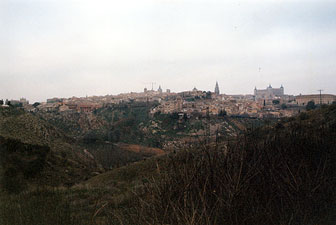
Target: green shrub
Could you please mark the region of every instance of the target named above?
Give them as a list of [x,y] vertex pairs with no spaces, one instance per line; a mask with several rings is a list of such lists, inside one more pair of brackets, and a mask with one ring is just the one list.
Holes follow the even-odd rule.
[[306,110],[309,110],[307,111],[312,110],[316,108],[315,102],[313,101],[309,101],[306,106]]

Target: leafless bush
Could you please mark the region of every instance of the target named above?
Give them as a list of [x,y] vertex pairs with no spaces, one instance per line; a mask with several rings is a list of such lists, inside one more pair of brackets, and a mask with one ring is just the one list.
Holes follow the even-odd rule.
[[134,206],[134,211],[128,215],[128,223],[143,224],[186,224],[190,225],[199,224],[228,224],[237,225],[250,224],[265,225],[276,224],[280,225],[299,224],[334,224],[336,212],[335,207],[336,169],[335,164],[336,160],[334,124],[327,123],[315,127],[300,121],[294,120],[284,126],[276,126],[271,129],[263,129],[240,136],[234,141],[213,146],[200,144],[198,148],[184,150],[172,155],[168,158],[164,168],[159,168],[160,174],[159,178],[152,178],[150,182],[145,184],[143,189],[137,191]]

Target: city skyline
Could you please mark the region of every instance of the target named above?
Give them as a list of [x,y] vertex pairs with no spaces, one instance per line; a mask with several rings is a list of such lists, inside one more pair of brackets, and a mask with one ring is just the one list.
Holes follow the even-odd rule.
[[[292,96],[296,96],[294,95],[296,94],[291,94],[284,92],[285,87],[282,84],[278,87],[271,85],[270,83],[266,86],[264,88],[255,86],[252,93],[223,93],[222,94],[221,89],[219,84],[217,80],[214,87],[214,90],[204,90],[200,89],[195,86],[191,89],[187,90],[177,91],[172,90],[169,88],[163,89],[161,84],[156,85],[155,81],[151,83],[151,87],[149,88],[148,89],[146,85],[143,90],[139,91],[135,91],[115,93],[115,94],[110,93],[99,95],[95,94],[91,95],[79,96],[71,95],[73,96],[49,96],[45,99],[43,99],[36,101],[32,101],[24,96],[21,96],[15,99],[14,98],[0,97],[0,100],[19,100],[23,99],[28,101],[32,104],[34,102],[46,102],[47,99],[59,98],[62,99],[69,99],[74,97],[79,98],[84,98],[98,96],[96,97],[103,96],[116,96],[135,93],[141,94],[149,91],[153,91],[155,93],[176,93],[176,94],[184,92],[191,92],[195,91],[211,92],[217,95],[223,95],[229,96],[240,95],[249,96],[249,95],[253,96],[257,96],[256,91],[262,92],[267,91],[268,87],[274,90],[278,90],[282,89],[282,95]],[[320,93],[320,94],[325,91],[321,89],[316,91]],[[297,96],[303,94],[301,93],[297,94],[296,95]],[[322,93],[325,94],[334,94],[332,93]],[[312,94],[318,94],[316,93],[309,93]],[[219,92],[216,91],[219,90]]]
[[275,88],[284,85],[286,94],[315,94],[321,88],[325,93],[336,94],[336,67],[334,63],[336,59],[336,5],[331,1],[297,1],[262,1],[232,0],[224,1],[156,0],[96,1],[58,0],[5,0],[0,2],[0,77],[2,84],[0,91],[0,98],[17,99],[24,96],[31,101],[41,101],[53,97],[89,96],[135,92],[142,92],[145,87],[151,89],[150,82],[155,82],[156,88],[160,85],[164,91],[169,88],[173,92],[191,90],[194,86],[199,90],[212,91],[217,80],[222,94],[253,94],[254,87],[265,89],[271,83]]
[[140,90],[133,90],[126,92],[115,92],[96,94],[98,93],[79,95],[62,95],[48,96],[44,99],[31,99],[25,95],[20,96],[15,94],[16,98],[8,97],[8,95],[4,95],[0,96],[0,100],[18,100],[22,98],[29,100],[31,103],[36,102],[44,102],[48,99],[53,98],[66,98],[64,99],[75,97],[81,98],[85,97],[100,96],[104,96],[109,95],[114,96],[122,94],[141,93],[145,90],[158,92],[158,88],[165,92],[168,90],[173,93],[178,93],[191,91],[196,88],[197,90],[202,91],[208,92],[209,91],[215,93],[216,86],[219,85],[219,91],[221,95],[254,95],[254,90],[256,89],[260,90],[268,88],[270,86],[274,88],[278,88],[283,87],[285,88],[285,94],[293,96],[304,94],[302,95],[316,94],[320,93],[321,90],[323,94],[335,94],[335,93],[320,89],[318,91],[316,88],[315,92],[305,93],[298,90],[294,93],[287,93],[287,91],[283,84],[278,85],[274,85],[269,83],[263,87],[255,86],[247,93],[239,92],[235,91],[231,93],[225,92],[225,90],[222,90],[220,83],[217,80],[214,86],[207,90],[199,88],[195,86],[189,86],[194,88],[192,88],[179,90],[175,90],[155,82],[147,83],[151,85],[146,85]]

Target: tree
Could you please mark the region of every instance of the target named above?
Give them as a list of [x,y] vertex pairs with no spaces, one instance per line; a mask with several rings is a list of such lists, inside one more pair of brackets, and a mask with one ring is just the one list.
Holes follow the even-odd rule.
[[33,105],[34,108],[35,106],[35,108],[39,105],[41,104],[39,102],[35,102]]
[[4,101],[2,100],[0,100],[0,105],[3,105],[4,103]]
[[287,107],[287,106],[284,102],[281,106],[281,109],[286,109]]
[[158,111],[154,113],[154,117],[156,117],[160,115],[161,113],[160,109],[159,111]]
[[220,117],[225,117],[227,114],[228,113],[224,110],[220,110],[219,114],[217,115]]
[[209,90],[207,93],[206,91],[206,99],[211,99],[212,98],[212,94]]
[[180,119],[179,118],[179,116],[177,112],[172,112],[174,113],[170,114],[170,118],[174,120]]
[[316,107],[315,103],[313,102],[315,101],[309,101],[306,106],[306,110],[309,110],[307,111],[315,109]]
[[274,100],[271,102],[275,105],[277,105],[281,102],[278,100]]

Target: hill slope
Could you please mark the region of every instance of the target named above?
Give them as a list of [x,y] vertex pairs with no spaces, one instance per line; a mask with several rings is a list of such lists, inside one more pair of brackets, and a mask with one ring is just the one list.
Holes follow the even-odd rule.
[[97,162],[93,159],[82,149],[73,144],[74,142],[72,138],[67,137],[65,133],[51,125],[46,121],[37,117],[33,114],[27,113],[18,109],[10,108],[3,109],[0,109],[0,136],[2,136],[1,146],[5,150],[1,152],[9,157],[14,157],[15,153],[20,158],[24,157],[24,153],[18,151],[18,149],[30,149],[30,152],[38,153],[38,149],[44,146],[49,149],[48,153],[45,157],[45,164],[42,171],[40,171],[40,182],[44,184],[53,186],[64,185],[71,185],[77,183],[90,177],[93,172],[100,170]]
[[[41,184],[55,186],[63,185],[70,186],[85,180],[101,172],[105,169],[109,169],[121,166],[131,162],[138,161],[155,155],[164,153],[161,149],[149,148],[137,145],[120,144],[116,144],[95,140],[91,142],[83,142],[80,138],[79,141],[73,133],[67,134],[67,127],[55,126],[55,121],[52,121],[53,115],[45,116],[41,117],[41,114],[29,113],[17,108],[0,108],[0,137],[3,141],[0,143],[4,150],[1,152],[10,158],[17,157],[19,160],[24,157],[24,153],[20,153],[17,149],[22,149],[25,153],[24,149],[29,148],[31,152],[37,152],[40,147],[47,147],[49,150],[44,163],[43,170],[38,173],[39,179],[34,179]],[[10,165],[3,165],[4,168]],[[73,123],[77,124],[75,119]],[[67,119],[62,122],[66,123]],[[68,122],[71,122],[70,118]]]
[[[135,191],[136,195],[128,194],[133,201],[128,206],[128,211],[122,211],[118,217],[122,217],[124,223],[151,224],[254,224],[258,225],[281,224],[319,224],[332,225],[336,220],[336,141],[336,105],[306,113],[303,113],[296,117],[283,120],[276,125],[266,126],[240,136],[235,140],[228,143],[212,146],[202,145],[197,148],[188,149],[156,159],[122,168],[94,177],[86,182],[93,187],[111,187],[130,193]],[[112,207],[104,209],[105,215],[114,217],[112,212],[116,213],[116,208]],[[131,182],[132,186],[124,186],[125,182]]]
[[[3,198],[0,204],[5,220],[5,224],[22,224],[22,220],[28,224],[49,224],[44,221],[53,221],[56,212],[62,219],[56,224],[186,224],[261,225],[306,224],[333,225],[336,220],[336,147],[336,105],[302,114],[296,117],[283,120],[274,125],[269,125],[244,133],[236,138],[208,145],[202,142],[197,146],[188,146],[178,151],[127,165],[93,177],[79,185],[65,191],[47,192],[30,192],[17,196]],[[66,204],[67,210],[54,212],[55,206],[44,199],[57,199],[59,207]],[[35,210],[28,206],[39,201],[41,206]],[[36,216],[41,212],[45,215],[43,220]],[[69,218],[76,218],[76,222],[70,223]],[[9,215],[15,215],[12,219]]]

